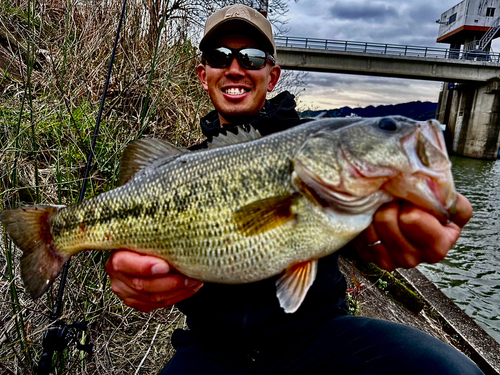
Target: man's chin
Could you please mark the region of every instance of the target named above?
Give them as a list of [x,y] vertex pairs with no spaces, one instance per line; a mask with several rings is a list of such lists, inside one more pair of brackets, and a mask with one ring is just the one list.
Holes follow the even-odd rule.
[[231,113],[233,114],[227,114],[223,115],[223,118],[230,124],[242,124],[250,122],[251,119],[255,117],[247,114],[235,113]]
[[258,115],[258,110],[256,114],[254,108],[250,109],[246,106],[241,106],[241,108],[238,108],[234,105],[231,111],[225,111],[221,108],[218,112],[222,117],[227,122],[231,124],[240,124],[247,123]]

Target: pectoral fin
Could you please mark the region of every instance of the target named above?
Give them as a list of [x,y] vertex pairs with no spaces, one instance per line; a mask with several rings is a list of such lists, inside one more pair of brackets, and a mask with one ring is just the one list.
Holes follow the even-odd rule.
[[296,215],[292,212],[291,207],[297,195],[287,195],[263,199],[244,206],[234,213],[234,218],[238,226],[239,230],[247,236],[251,236],[266,232],[296,218]]
[[317,259],[296,264],[287,269],[282,277],[278,279],[276,283],[277,291],[277,296],[281,306],[286,313],[293,313],[300,307],[310,287],[314,281],[316,276],[318,264]]

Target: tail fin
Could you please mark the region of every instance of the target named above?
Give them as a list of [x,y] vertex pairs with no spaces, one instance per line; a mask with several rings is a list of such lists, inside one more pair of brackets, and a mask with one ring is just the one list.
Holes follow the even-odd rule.
[[41,296],[51,285],[62,269],[64,265],[70,256],[60,253],[54,244],[50,231],[50,227],[48,219],[59,210],[62,206],[49,206],[40,205],[4,211],[0,213],[0,219],[16,246],[22,250],[23,254],[21,260],[21,276],[28,293],[35,299]]

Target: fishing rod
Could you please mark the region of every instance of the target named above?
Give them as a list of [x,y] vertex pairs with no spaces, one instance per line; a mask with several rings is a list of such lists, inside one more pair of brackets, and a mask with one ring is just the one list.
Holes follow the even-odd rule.
[[[43,352],[36,370],[36,375],[49,375],[52,368],[52,362],[53,356],[56,351],[62,351],[70,345],[76,344],[77,349],[90,354],[93,352],[93,344],[79,344],[80,334],[87,330],[87,321],[74,323],[69,325],[59,318],[62,314],[63,296],[68,272],[70,265],[69,259],[64,266],[59,286],[57,298],[52,312],[49,319],[49,326],[44,335],[42,343]],[[115,57],[126,6],[127,0],[124,0],[108,70],[107,76],[104,87],[99,110],[97,117],[91,144],[87,158],[87,162],[84,176],[79,196],[78,203],[82,202],[84,198],[90,171],[101,120]]]

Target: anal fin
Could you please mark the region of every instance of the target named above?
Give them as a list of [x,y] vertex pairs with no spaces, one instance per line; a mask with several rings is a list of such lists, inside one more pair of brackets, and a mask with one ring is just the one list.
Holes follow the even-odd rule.
[[277,291],[277,296],[281,306],[286,313],[294,313],[299,308],[303,301],[316,276],[318,264],[318,259],[308,261],[295,264],[290,267],[285,271],[284,275],[279,278],[276,283]]

